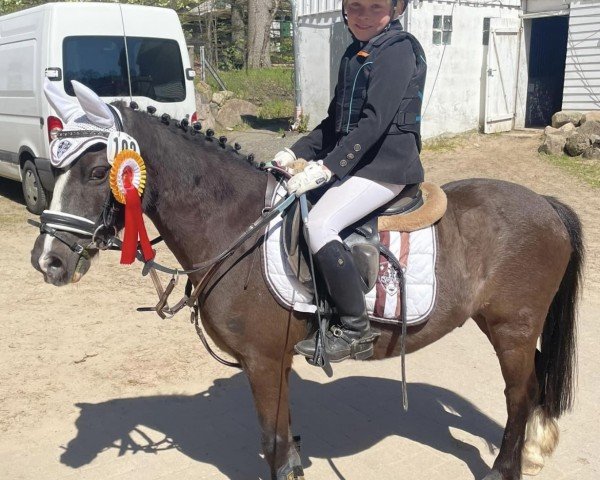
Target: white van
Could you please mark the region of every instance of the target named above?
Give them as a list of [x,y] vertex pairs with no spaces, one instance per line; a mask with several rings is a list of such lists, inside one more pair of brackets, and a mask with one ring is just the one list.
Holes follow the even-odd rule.
[[49,143],[62,124],[47,102],[42,90],[44,76],[53,81],[69,95],[74,95],[70,81],[74,79],[88,86],[108,102],[119,100],[136,103],[141,110],[153,105],[157,114],[167,113],[174,119],[196,120],[193,78],[195,73],[191,68],[185,40],[177,14],[171,9],[111,3],[50,3],[0,17],[0,176],[21,181],[27,207],[32,213],[40,213],[46,208],[54,183],[54,174],[49,161]]

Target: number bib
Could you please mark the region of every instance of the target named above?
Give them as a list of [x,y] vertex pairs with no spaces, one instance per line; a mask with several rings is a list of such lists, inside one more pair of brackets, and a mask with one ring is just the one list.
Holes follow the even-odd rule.
[[111,132],[107,141],[107,158],[110,165],[113,165],[116,156],[123,150],[131,150],[139,154],[140,150],[138,143],[134,138],[124,132]]

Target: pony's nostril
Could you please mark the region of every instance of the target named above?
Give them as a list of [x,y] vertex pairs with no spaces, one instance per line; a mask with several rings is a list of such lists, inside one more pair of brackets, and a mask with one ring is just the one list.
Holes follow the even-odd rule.
[[55,256],[50,256],[47,261],[46,272],[48,276],[55,280],[59,280],[63,276],[65,272],[65,268],[63,263],[61,259]]
[[48,268],[55,268],[57,269],[62,268],[63,264],[61,260],[57,257],[51,257],[49,262],[48,264]]

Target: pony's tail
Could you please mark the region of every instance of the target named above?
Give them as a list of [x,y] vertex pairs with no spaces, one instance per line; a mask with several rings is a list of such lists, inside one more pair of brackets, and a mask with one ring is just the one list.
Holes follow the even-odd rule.
[[572,408],[576,378],[576,308],[580,293],[584,255],[584,247],[581,223],[577,215],[571,208],[552,197],[545,197],[560,217],[568,232],[572,248],[571,256],[559,288],[550,306],[541,337],[541,350],[536,357],[536,371],[540,389],[539,404],[546,418],[557,418]]

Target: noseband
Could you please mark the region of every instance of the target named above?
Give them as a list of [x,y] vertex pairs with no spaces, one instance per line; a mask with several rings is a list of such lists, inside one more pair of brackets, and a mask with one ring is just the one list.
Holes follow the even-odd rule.
[[[117,237],[117,229],[116,222],[121,208],[110,193],[104,204],[103,209],[95,222],[83,217],[59,211],[45,210],[40,217],[40,222],[28,219],[28,223],[39,228],[41,234],[47,234],[64,244],[73,252],[86,259],[90,258],[89,250],[120,250],[122,241]],[[62,232],[71,233],[92,239],[85,247],[76,240],[70,241],[63,236]]]

